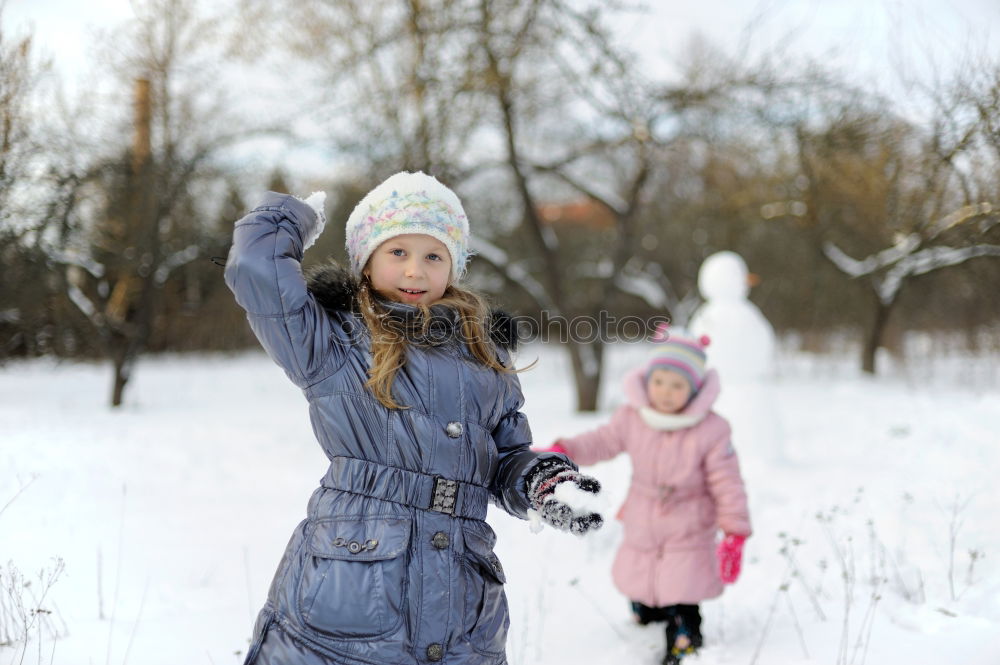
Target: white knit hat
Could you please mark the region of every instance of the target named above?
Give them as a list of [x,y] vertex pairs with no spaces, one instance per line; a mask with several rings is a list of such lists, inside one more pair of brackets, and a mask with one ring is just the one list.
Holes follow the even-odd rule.
[[442,242],[448,249],[452,263],[450,282],[458,281],[463,275],[469,255],[468,245],[469,233],[468,221],[460,201],[452,191],[433,177],[420,172],[400,172],[391,176],[368,193],[356,206],[349,217],[346,226],[346,246],[353,275],[359,277],[370,256],[379,245],[393,237],[405,234],[426,234]]

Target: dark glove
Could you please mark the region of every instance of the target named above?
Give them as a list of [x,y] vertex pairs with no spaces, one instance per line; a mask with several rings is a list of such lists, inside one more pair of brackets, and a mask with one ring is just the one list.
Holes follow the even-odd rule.
[[532,507],[538,512],[542,520],[557,529],[582,535],[591,530],[599,529],[603,524],[603,517],[599,514],[578,506],[574,506],[556,497],[556,488],[563,483],[573,483],[576,488],[584,492],[597,495],[601,487],[599,481],[594,478],[581,474],[562,459],[552,458],[540,462],[532,471],[527,479],[527,495]]

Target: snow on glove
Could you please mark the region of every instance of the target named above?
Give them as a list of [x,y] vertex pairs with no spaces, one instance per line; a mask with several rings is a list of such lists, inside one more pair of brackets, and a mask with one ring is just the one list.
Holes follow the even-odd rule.
[[324,210],[324,205],[326,196],[325,192],[318,191],[311,194],[303,200],[307,204],[316,212],[317,217],[315,225],[304,234],[303,241],[303,250],[307,249],[312,246],[324,229],[326,221]]
[[537,511],[542,520],[557,529],[582,535],[591,530],[599,529],[603,524],[603,517],[586,507],[587,500],[600,491],[600,484],[597,479],[581,474],[561,459],[547,459],[538,464],[528,480],[528,497],[533,509]]
[[733,534],[726,534],[717,547],[716,553],[719,564],[719,574],[722,581],[727,584],[733,584],[739,576],[741,570],[742,554],[746,536]]

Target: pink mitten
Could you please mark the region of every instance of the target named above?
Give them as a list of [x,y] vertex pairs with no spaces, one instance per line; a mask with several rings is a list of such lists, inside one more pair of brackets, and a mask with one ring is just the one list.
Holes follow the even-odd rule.
[[735,582],[740,574],[743,548],[746,536],[733,534],[726,534],[717,547],[716,553],[719,564],[719,572],[721,580],[728,585]]
[[566,449],[557,441],[550,446],[545,448],[532,448],[533,452],[537,452],[542,453],[550,452],[564,454],[568,454]]

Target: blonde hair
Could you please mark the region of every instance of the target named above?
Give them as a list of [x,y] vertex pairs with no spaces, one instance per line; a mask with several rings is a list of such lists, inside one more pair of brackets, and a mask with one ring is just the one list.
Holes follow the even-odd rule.
[[[405,409],[409,407],[400,404],[393,398],[391,390],[396,373],[404,365],[406,348],[410,342],[407,332],[428,335],[433,316],[429,306],[422,304],[418,305],[419,313],[414,323],[394,325],[388,309],[378,297],[367,275],[363,274],[360,281],[357,296],[361,316],[371,335],[372,364],[368,372],[369,377],[365,385],[384,406],[391,409]],[[490,309],[485,300],[476,293],[453,284],[447,287],[442,297],[432,305],[452,308],[457,312],[461,339],[471,353],[482,365],[502,373],[509,373],[518,371],[503,365],[497,356],[490,332]]]

